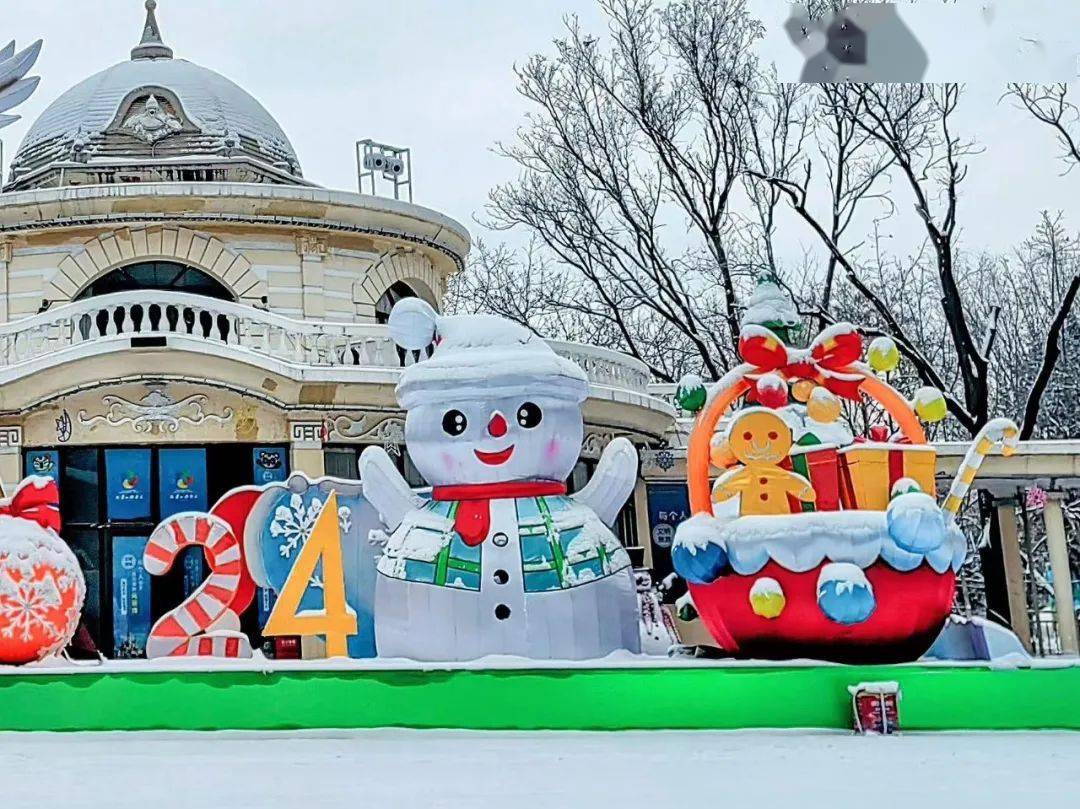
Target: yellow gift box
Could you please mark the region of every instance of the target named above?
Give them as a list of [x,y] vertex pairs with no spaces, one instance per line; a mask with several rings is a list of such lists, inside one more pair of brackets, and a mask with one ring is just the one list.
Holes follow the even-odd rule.
[[854,444],[839,450],[841,473],[841,499],[844,509],[876,510],[881,512],[887,508],[893,485],[902,478],[912,478],[923,491],[933,496],[935,492],[936,452],[932,446],[889,443],[864,442]]

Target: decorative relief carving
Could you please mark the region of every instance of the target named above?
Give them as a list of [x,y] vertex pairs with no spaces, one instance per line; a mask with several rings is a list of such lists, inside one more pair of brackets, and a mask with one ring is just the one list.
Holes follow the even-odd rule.
[[383,413],[361,413],[357,418],[347,415],[336,416],[328,420],[330,436],[344,441],[381,444],[388,453],[398,455],[404,442],[404,417]]
[[298,235],[295,241],[297,254],[302,257],[317,258],[323,258],[328,254],[329,250],[326,239],[318,236],[308,235]]
[[293,445],[302,449],[321,449],[328,436],[326,423],[317,421],[297,421],[290,423],[290,440]]
[[677,460],[673,451],[667,448],[655,450],[645,450],[640,453],[641,465],[641,474],[662,474],[668,472],[676,466]]
[[614,432],[587,432],[584,437],[582,447],[581,455],[586,458],[597,459],[599,458],[609,443],[621,434]]
[[92,415],[85,410],[80,410],[77,417],[80,425],[91,426],[102,423],[117,427],[129,424],[135,432],[141,434],[178,432],[182,424],[200,425],[206,422],[224,424],[232,420],[235,414],[231,407],[224,407],[220,413],[207,412],[208,398],[205,394],[194,394],[179,400],[174,399],[162,385],[151,385],[148,393],[136,403],[115,395],[107,395],[102,398],[105,413]]
[[21,448],[23,441],[23,435],[22,426],[10,426],[0,427],[0,450],[9,449],[17,449]]
[[150,94],[141,110],[132,114],[126,118],[121,128],[146,143],[153,144],[175,134],[183,129],[183,122],[162,105],[155,95]]

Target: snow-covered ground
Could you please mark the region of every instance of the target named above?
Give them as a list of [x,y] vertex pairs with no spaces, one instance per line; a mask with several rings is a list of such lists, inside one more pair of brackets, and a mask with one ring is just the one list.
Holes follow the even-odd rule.
[[345,733],[0,734],[0,793],[4,807],[96,807],[154,809],[185,807],[328,809],[332,807],[503,807],[507,809],[599,807],[618,809],[691,806],[705,801],[715,806],[805,809],[859,807],[999,807],[1051,805],[1080,793],[1080,733],[914,734],[884,738],[808,732],[492,733],[393,730]]

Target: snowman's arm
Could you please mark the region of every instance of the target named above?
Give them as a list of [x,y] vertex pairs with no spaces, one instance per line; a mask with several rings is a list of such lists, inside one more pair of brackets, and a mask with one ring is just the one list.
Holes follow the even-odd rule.
[[590,482],[580,491],[571,496],[574,501],[589,508],[607,525],[613,525],[620,511],[632,493],[636,484],[638,467],[638,454],[632,443],[628,439],[622,437],[612,440],[605,449]]
[[406,514],[422,506],[424,501],[412,491],[407,482],[398,471],[388,454],[380,447],[368,447],[360,456],[358,464],[360,478],[365,496],[377,510],[383,523],[392,531],[400,525]]

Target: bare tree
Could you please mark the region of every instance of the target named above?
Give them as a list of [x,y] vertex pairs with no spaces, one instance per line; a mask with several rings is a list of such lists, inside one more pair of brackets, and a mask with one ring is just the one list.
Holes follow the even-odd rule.
[[[645,361],[660,380],[672,380],[692,369],[716,378],[734,361],[739,322],[739,285],[749,276],[753,261],[742,261],[731,236],[730,201],[742,175],[742,157],[753,131],[746,88],[760,77],[753,48],[762,26],[747,14],[744,0],[677,0],[659,9],[651,0],[599,0],[609,22],[607,44],[585,33],[572,17],[553,57],[535,55],[517,70],[520,92],[536,106],[514,143],[499,148],[522,169],[518,179],[495,189],[490,196],[489,224],[496,228],[523,227],[541,242],[549,259],[572,272],[574,283],[554,286],[548,298],[549,309],[562,304],[611,331],[614,345]],[[775,104],[794,102],[794,93],[778,92]],[[656,346],[657,323],[665,345]],[[774,137],[771,129],[758,131],[760,137]]]
[[1080,161],[1080,110],[1069,96],[1069,85],[1064,83],[1050,85],[1024,84],[1009,84],[1004,97],[1013,99],[1039,122],[1050,128],[1054,135],[1061,150],[1061,157],[1066,165],[1066,173],[1070,172]]

